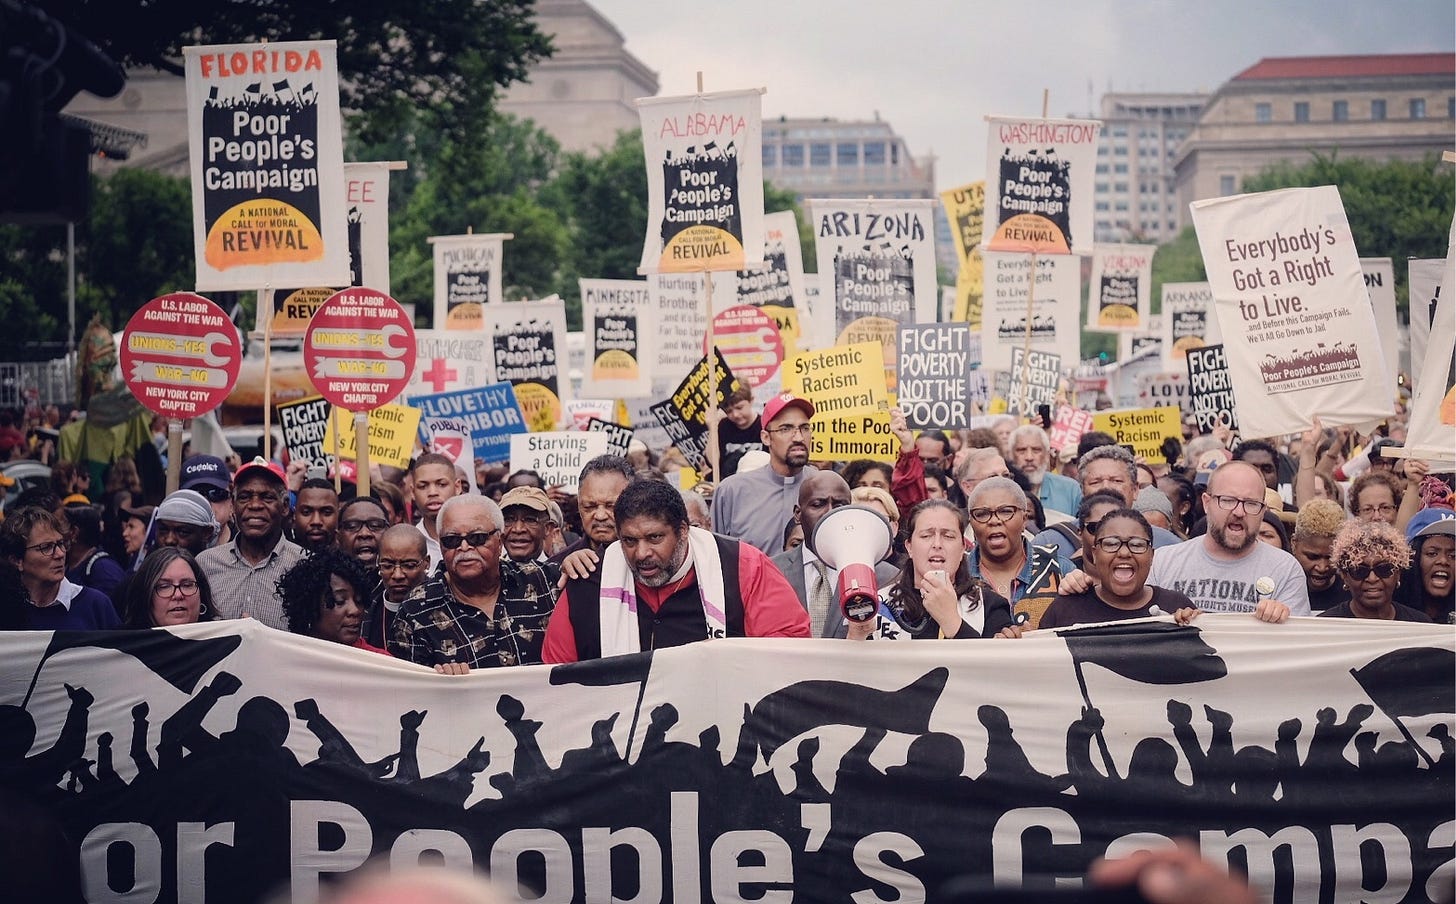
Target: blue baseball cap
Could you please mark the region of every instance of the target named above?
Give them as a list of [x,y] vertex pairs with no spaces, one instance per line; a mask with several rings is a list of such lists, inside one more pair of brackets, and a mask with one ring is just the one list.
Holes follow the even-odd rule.
[[1456,536],[1456,511],[1445,508],[1426,508],[1416,513],[1409,522],[1406,529],[1406,540],[1412,543],[1418,538],[1439,535]]

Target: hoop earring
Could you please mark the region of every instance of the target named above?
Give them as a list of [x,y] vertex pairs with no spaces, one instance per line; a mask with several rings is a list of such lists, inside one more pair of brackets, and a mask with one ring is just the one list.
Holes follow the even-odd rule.
[[200,604],[199,611],[199,617],[208,614],[209,608],[205,602]]

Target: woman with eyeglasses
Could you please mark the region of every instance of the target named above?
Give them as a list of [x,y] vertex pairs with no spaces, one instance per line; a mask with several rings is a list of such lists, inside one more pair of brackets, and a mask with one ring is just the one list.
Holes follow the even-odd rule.
[[146,556],[137,572],[128,585],[125,600],[126,626],[132,628],[167,627],[213,620],[214,612],[210,584],[191,553],[179,547],[159,547]]
[[120,620],[111,601],[102,592],[80,586],[65,579],[68,526],[55,514],[40,507],[25,507],[9,513],[0,525],[0,553],[17,569],[30,600],[29,628],[39,630],[97,630],[119,627]]
[[1411,564],[1412,552],[1402,534],[1387,522],[1356,520],[1345,522],[1331,545],[1331,560],[1351,595],[1350,600],[1319,612],[1320,617],[1358,618],[1427,623],[1432,621],[1425,613],[1393,601],[1404,570]]
[[1158,614],[1172,614],[1178,623],[1187,624],[1200,613],[1187,596],[1169,589],[1147,585],[1153,559],[1152,530],[1145,517],[1134,509],[1120,506],[1097,519],[1090,549],[1089,573],[1096,576],[1095,586],[1082,593],[1061,595],[1043,612],[1039,628],[1069,627],[1073,625],[1138,618]]

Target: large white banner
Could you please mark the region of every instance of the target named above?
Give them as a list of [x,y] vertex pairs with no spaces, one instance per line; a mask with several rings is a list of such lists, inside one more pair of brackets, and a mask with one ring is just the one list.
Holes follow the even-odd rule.
[[297,286],[349,286],[350,270],[335,41],[317,41],[184,47],[184,59],[197,291],[221,291]]
[[1093,186],[1098,137],[1102,124],[1098,121],[989,116],[987,120],[987,175],[983,240],[985,250],[1047,254],[1091,255],[1093,246]]
[[1422,372],[1426,349],[1442,291],[1445,261],[1441,259],[1408,259],[1409,328],[1411,376]]
[[935,322],[939,303],[933,228],[935,200],[812,200],[808,202],[816,246],[817,269],[824,294],[819,306],[819,334],[835,346],[877,341],[884,349],[887,382],[893,391],[899,329],[921,323]]
[[469,234],[448,236],[433,236],[428,239],[433,248],[434,286],[433,327],[438,330],[479,330],[485,327],[485,306],[503,301],[502,278],[503,243],[513,234]]
[[[1450,292],[1440,293],[1438,288],[1420,369],[1415,372],[1415,384],[1405,447],[1409,456],[1428,460],[1434,473],[1456,471],[1456,304]],[[1456,286],[1456,221],[1453,222],[1448,243],[1448,251],[1439,280],[1441,286]],[[1414,313],[1416,296],[1412,285],[1412,309]]]
[[1222,342],[1219,324],[1214,308],[1212,290],[1207,282],[1192,283],[1163,283],[1161,295],[1161,345],[1165,371],[1177,372],[1185,366],[1186,351]]
[[1099,244],[1094,248],[1088,295],[1087,326],[1089,330],[1135,333],[1147,330],[1149,322],[1153,257],[1157,246],[1141,244]]
[[581,392],[584,398],[622,399],[646,395],[651,391],[653,361],[649,350],[656,335],[656,309],[652,306],[648,283],[644,280],[583,279],[579,280],[582,305],[582,324],[586,343]]
[[647,281],[652,307],[657,312],[656,331],[649,354],[652,359],[652,396],[655,401],[669,395],[704,355],[703,343],[707,327],[706,283],[703,273],[649,274]]
[[983,302],[982,338],[983,368],[1007,372],[1012,365],[1012,348],[1026,348],[1028,320],[1030,315],[1030,349],[1058,355],[1064,366],[1080,358],[1080,258],[1067,255],[1049,255],[1036,257],[1036,281],[1033,289],[1030,281],[1031,257],[1025,254],[989,252],[985,253],[985,292]]
[[0,784],[30,794],[71,840],[47,854],[77,858],[87,901],[318,901],[330,884],[373,860],[381,870],[439,861],[484,872],[539,901],[933,901],[952,878],[969,875],[1040,892],[1078,887],[1091,861],[1191,837],[1212,862],[1246,871],[1261,901],[1440,901],[1451,885],[1454,632],[1445,626],[1319,618],[1270,627],[1244,615],[1203,615],[1192,628],[1147,621],[1071,631],[1040,630],[1019,641],[854,644],[833,640],[720,640],[573,665],[484,669],[448,678],[420,665],[239,620],[153,630],[86,633],[0,632],[0,714],[8,731]]
[[553,431],[564,423],[566,414],[564,403],[570,394],[566,371],[566,323],[564,301],[553,295],[538,301],[505,303],[486,308],[486,330],[492,341],[497,380],[511,382],[529,431]]
[[1376,322],[1338,188],[1325,186],[1242,195],[1196,202],[1190,207],[1220,322],[1242,433],[1245,438],[1266,437],[1304,430],[1317,416],[1330,425],[1368,425],[1394,413],[1394,367],[1386,363],[1376,334]]
[[648,220],[639,273],[687,272],[749,269],[761,266],[763,247],[763,193],[761,127],[761,89],[682,96],[638,99],[648,183]]

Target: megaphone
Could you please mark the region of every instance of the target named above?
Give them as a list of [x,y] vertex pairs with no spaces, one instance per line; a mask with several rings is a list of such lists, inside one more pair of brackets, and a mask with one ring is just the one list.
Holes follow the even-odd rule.
[[849,505],[833,509],[819,521],[813,533],[812,548],[820,559],[839,572],[837,591],[840,606],[846,618],[855,622],[868,621],[875,616],[878,606],[878,590],[873,566],[884,557],[893,543],[893,534],[889,521],[878,511],[863,505]]

